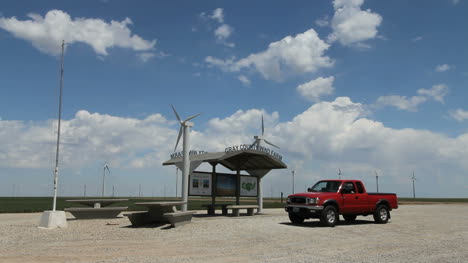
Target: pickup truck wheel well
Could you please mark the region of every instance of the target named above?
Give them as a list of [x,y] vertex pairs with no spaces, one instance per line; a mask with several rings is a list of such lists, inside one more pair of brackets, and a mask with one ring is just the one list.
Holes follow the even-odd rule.
[[323,204],[323,206],[324,208],[328,206],[334,206],[338,214],[339,212],[340,214],[339,207],[339,206],[336,200],[326,200]]

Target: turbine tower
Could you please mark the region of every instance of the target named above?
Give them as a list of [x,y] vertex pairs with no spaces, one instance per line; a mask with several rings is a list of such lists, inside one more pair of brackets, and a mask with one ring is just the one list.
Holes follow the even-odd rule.
[[411,179],[412,180],[413,192],[413,197],[415,200],[415,182],[416,180],[415,175],[413,170],[413,175]]
[[201,113],[193,115],[182,121],[178,114],[173,105],[171,106],[175,114],[177,119],[180,123],[180,127],[178,136],[174,151],[175,152],[177,148],[179,142],[183,133],[183,158],[182,181],[182,201],[186,202],[182,207],[182,211],[187,211],[188,195],[189,176],[190,170],[190,161],[189,156],[190,148],[189,150],[190,145],[189,142],[190,128],[194,125],[190,120],[200,115]]
[[376,186],[377,192],[379,192],[378,179],[378,175],[377,171],[375,171],[376,181]]
[[339,179],[341,180],[341,177],[342,173],[340,167],[338,170]]
[[107,161],[103,167],[103,172],[102,187],[102,197],[104,197],[105,193],[105,178],[106,170],[107,170],[109,175],[110,175],[110,171],[107,163]]
[[262,127],[261,125],[262,131],[262,135],[260,136],[254,136],[255,141],[254,141],[250,147],[250,149],[257,147],[258,148],[263,146],[263,142],[279,149],[279,147],[268,141],[264,138],[264,125],[263,114],[262,117]]

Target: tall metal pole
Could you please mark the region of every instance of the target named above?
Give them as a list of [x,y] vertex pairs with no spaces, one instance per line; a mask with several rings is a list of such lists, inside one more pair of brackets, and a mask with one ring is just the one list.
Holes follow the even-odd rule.
[[296,193],[295,192],[295,189],[294,184],[295,186],[294,178],[295,172],[296,171],[292,170],[292,194]]
[[176,166],[176,191],[175,196],[178,197],[178,172],[179,170]]
[[415,200],[415,179],[416,181],[414,174],[414,170],[413,173],[412,181],[413,191],[413,197]]
[[376,178],[376,186],[377,192],[379,192],[378,177],[378,175],[376,171],[375,170]]
[[185,122],[183,126],[183,163],[182,190],[182,201],[186,203],[182,205],[182,211],[187,211],[188,205],[187,206],[188,200],[188,194],[189,174],[190,170],[189,149],[190,145],[189,138],[190,127],[194,124],[190,122]]
[[84,186],[84,196],[86,199],[86,183]]
[[105,193],[105,167],[104,165],[103,172],[102,187],[102,197],[104,197]]
[[61,62],[60,79],[60,87],[59,104],[58,125],[57,139],[56,152],[56,159],[54,173],[54,186],[53,207],[53,211],[56,211],[57,188],[58,186],[58,173],[59,169],[58,165],[59,161],[59,150],[60,136],[61,120],[62,102],[63,80],[64,69],[63,68],[64,62],[63,64],[64,58],[64,46],[65,44],[63,39],[62,44]]

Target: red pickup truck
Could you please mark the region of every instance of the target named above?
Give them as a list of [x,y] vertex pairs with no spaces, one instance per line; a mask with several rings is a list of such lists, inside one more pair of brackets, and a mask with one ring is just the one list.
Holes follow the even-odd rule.
[[318,182],[305,193],[299,193],[288,196],[287,203],[284,210],[289,214],[290,221],[295,224],[301,224],[305,219],[314,218],[318,218],[323,225],[333,227],[339,222],[339,214],[341,214],[346,221],[351,222],[355,220],[358,215],[366,216],[372,214],[376,223],[385,224],[390,218],[390,210],[398,208],[397,196],[393,193],[367,193],[363,183],[358,180],[323,180]]

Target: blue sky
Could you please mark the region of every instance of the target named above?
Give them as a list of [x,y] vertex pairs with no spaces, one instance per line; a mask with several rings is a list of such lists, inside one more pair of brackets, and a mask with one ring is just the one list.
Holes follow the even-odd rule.
[[289,194],[291,190],[291,169],[296,170],[296,189],[304,189],[318,179],[336,178],[338,167],[343,171],[344,177],[364,180],[370,190],[375,190],[374,170],[381,175],[379,189],[411,197],[411,173],[416,172],[418,196],[467,197],[468,141],[468,93],[467,2],[463,0],[405,1],[350,0],[320,1],[137,1],[6,1],[0,7],[0,165],[0,195],[50,195],[51,191],[58,95],[60,42],[66,40],[63,110],[63,139],[60,176],[60,193],[64,195],[81,195],[85,183],[90,194],[99,194],[102,165],[107,161],[112,170],[107,189],[114,185],[119,195],[136,195],[141,183],[144,195],[174,195],[175,167],[161,167],[172,152],[179,131],[170,104],[174,104],[182,118],[202,111],[196,119],[192,135],[193,149],[222,152],[228,146],[251,142],[260,131],[262,113],[265,119],[266,138],[278,146],[289,169],[270,173],[264,180],[265,195]]

